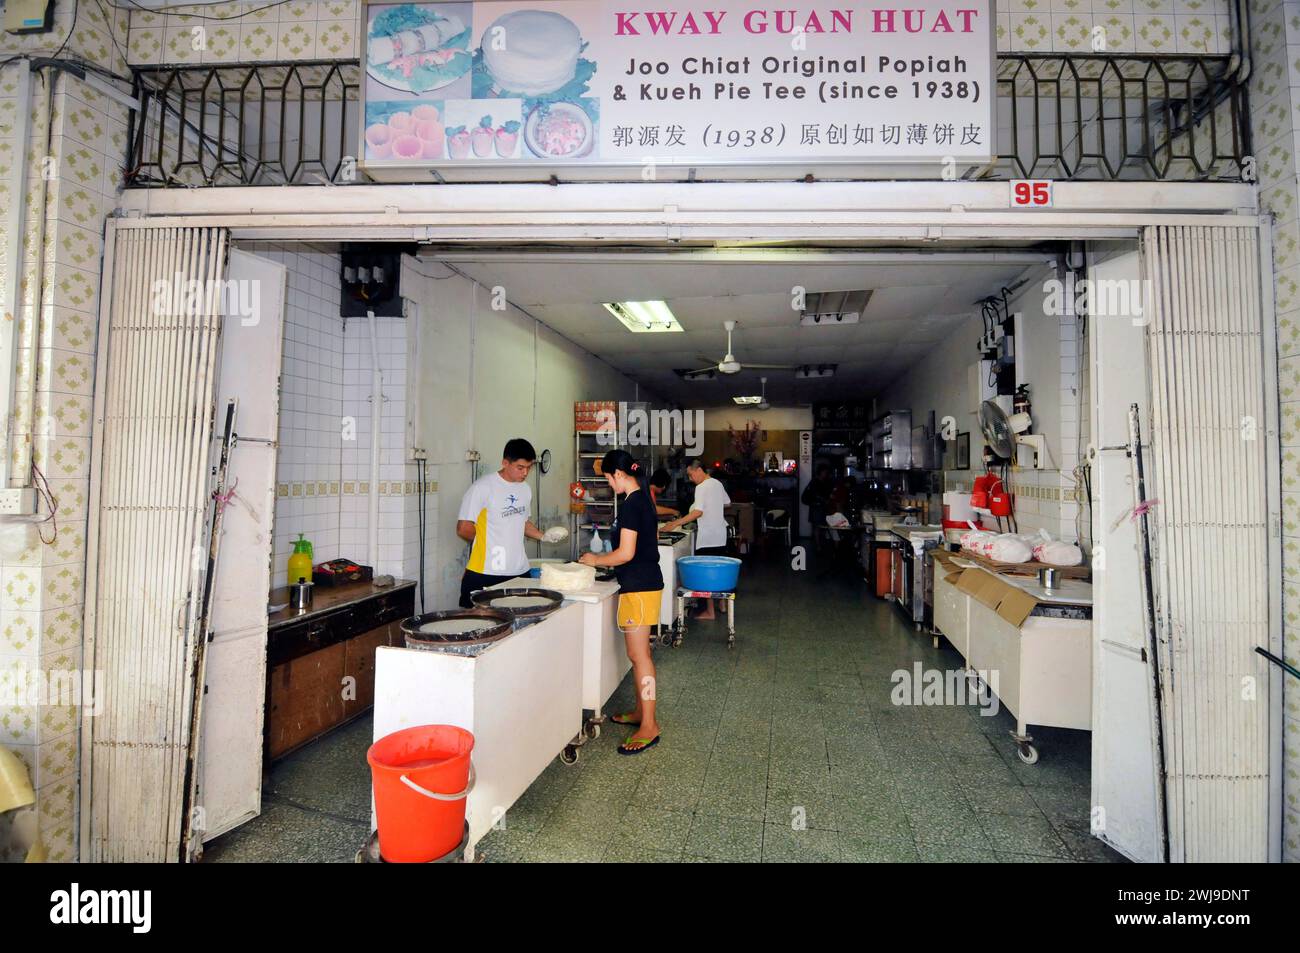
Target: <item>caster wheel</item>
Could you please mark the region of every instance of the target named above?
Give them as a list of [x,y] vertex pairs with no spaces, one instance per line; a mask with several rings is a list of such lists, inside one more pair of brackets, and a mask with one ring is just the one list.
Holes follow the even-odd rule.
[[672,643],[673,648],[679,648],[682,644],[683,639],[679,635]]
[[735,639],[730,639],[727,643],[727,648],[730,650],[735,648]]
[[560,761],[566,765],[573,765],[578,762],[580,754],[578,747],[571,744],[566,746],[559,756]]
[[1033,745],[1028,744],[1018,746],[1018,756],[1021,761],[1029,766],[1037,763],[1039,759],[1039,752]]
[[596,740],[601,735],[601,724],[594,722],[588,722],[584,729],[584,733],[589,740]]

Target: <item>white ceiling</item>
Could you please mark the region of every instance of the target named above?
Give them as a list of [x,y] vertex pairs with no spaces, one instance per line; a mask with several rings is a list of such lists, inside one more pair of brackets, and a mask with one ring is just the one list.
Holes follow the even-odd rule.
[[[514,252],[480,260],[467,253],[453,257],[453,266],[487,287],[502,286],[508,300],[666,399],[697,407],[728,404],[733,396],[759,393],[761,376],[767,376],[767,398],[778,407],[802,404],[819,399],[868,399],[978,309],[974,302],[1014,282],[1031,265],[1028,253],[931,257],[915,254],[884,260],[861,255],[803,256],[780,252],[767,261],[708,258],[677,262],[660,256],[568,255],[546,258]],[[870,289],[873,295],[858,325],[803,327],[792,305],[792,289],[798,285],[810,292]],[[732,346],[739,362],[839,365],[832,379],[796,380],[789,370],[752,371],[691,383],[674,374],[673,368],[698,368],[721,359],[727,349],[723,320],[739,321]],[[602,305],[602,301],[666,300],[685,333],[630,333]]]

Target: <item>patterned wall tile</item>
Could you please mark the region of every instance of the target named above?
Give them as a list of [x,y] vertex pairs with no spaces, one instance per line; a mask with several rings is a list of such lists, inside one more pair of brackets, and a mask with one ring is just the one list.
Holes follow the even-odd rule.
[[[1287,94],[1257,105],[1251,112],[1251,122],[1258,142],[1270,143],[1287,137],[1292,133],[1291,110],[1291,98]],[[1261,152],[1256,151],[1256,155],[1262,155]]]
[[1262,189],[1259,196],[1259,202],[1261,210],[1270,212],[1280,220],[1287,220],[1296,216],[1297,200],[1295,182],[1284,182],[1271,188]]
[[84,355],[94,355],[97,331],[94,316],[88,312],[65,306],[51,306],[43,311],[41,326],[41,346]]
[[64,564],[52,566],[43,566],[41,570],[42,608],[68,608],[81,604],[84,590],[84,565]]
[[226,23],[210,23],[206,25],[204,48],[201,52],[201,60],[205,63],[218,63],[233,62],[238,61],[240,29],[238,22]]
[[1051,21],[1053,34],[1052,47],[1056,52],[1090,52],[1092,48],[1092,35],[1093,21],[1091,13],[1062,13],[1058,12],[1051,15]]
[[1294,267],[1275,270],[1275,303],[1276,311],[1278,314],[1300,309],[1300,267]]
[[1171,53],[1175,51],[1177,40],[1173,15],[1147,15],[1139,12],[1135,18],[1136,37],[1135,44],[1136,51],[1142,53]]
[[1135,16],[1131,13],[1113,14],[1094,13],[1094,27],[1100,27],[1103,31],[1107,52],[1133,52],[1136,48]]
[[206,40],[206,28],[201,24],[170,26],[164,30],[163,45],[163,63],[199,63],[202,58],[202,53]]
[[34,706],[26,705],[0,707],[0,742],[7,746],[22,745],[36,745],[39,731],[39,710]]
[[32,773],[34,785],[39,789],[61,781],[76,780],[79,762],[78,753],[78,737],[75,731],[59,737],[42,741],[36,748],[36,764]]
[[[1286,446],[1300,446],[1300,401],[1285,401],[1281,403],[1280,424],[1281,445]],[[1291,565],[1300,575],[1300,558],[1284,561],[1287,565]],[[1300,557],[1299,551],[1296,557]]]
[[277,58],[284,60],[315,59],[316,29],[314,23],[291,22],[280,22],[278,36]]
[[1022,14],[1012,13],[1011,18],[1011,41],[1013,50],[1026,51],[1051,51],[1053,43],[1050,17],[1045,14]]
[[36,442],[37,463],[49,479],[85,479],[89,473],[89,440],[84,438],[62,437],[55,440]]
[[1189,16],[1185,17],[1175,15],[1177,40],[1176,49],[1180,53],[1212,54],[1218,52],[1218,36],[1216,20],[1213,16]]
[[[338,58],[343,59],[358,57],[358,29],[354,20],[323,20],[317,23],[316,56],[322,59]],[[999,14],[998,18],[1000,38],[1004,22],[1009,25],[1009,15]]]
[[0,587],[0,610],[17,611],[33,611],[39,607],[39,596],[41,591],[39,569],[12,569],[5,572]]
[[66,862],[75,858],[76,825],[76,799],[77,785],[74,780],[66,780],[37,789],[39,812],[39,825],[40,837],[51,862]]
[[39,632],[39,613],[34,611],[0,611],[0,655],[27,657],[34,660],[38,658],[40,645]]
[[1274,261],[1277,268],[1284,269],[1300,263],[1300,220],[1293,219],[1285,223],[1274,225],[1273,234]]
[[[68,266],[59,269],[50,281],[46,282],[42,299],[42,306],[63,306],[85,311],[93,312],[96,306],[99,281],[99,272],[82,271]],[[82,197],[73,192],[68,201],[77,201]],[[103,200],[97,199],[97,204],[108,204]]]
[[92,423],[92,398],[88,395],[48,393],[38,396],[38,408],[36,424],[36,433],[43,436],[52,437],[70,436],[75,437],[89,437]]
[[245,22],[241,24],[240,61],[256,61],[276,59],[279,40],[278,23],[258,23]]
[[[82,645],[83,623],[83,606],[79,603],[64,607],[42,609],[39,614],[42,651],[74,650]],[[84,524],[77,524],[80,531],[84,532]]]
[[151,26],[135,26],[135,16],[133,13],[128,50],[128,55],[133,65],[155,65],[163,62],[164,34],[162,28]]

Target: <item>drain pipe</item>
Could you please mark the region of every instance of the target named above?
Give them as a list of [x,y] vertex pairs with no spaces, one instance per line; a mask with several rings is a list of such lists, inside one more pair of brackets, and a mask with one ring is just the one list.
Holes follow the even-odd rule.
[[372,365],[371,386],[371,428],[368,537],[368,561],[375,573],[379,575],[378,563],[379,537],[379,483],[381,452],[382,408],[382,378],[377,341],[375,313],[371,309],[367,314]]
[[[32,100],[32,72],[30,60],[18,60],[13,161],[8,170],[9,202],[5,218],[5,229],[10,238],[6,248],[6,284],[0,324],[0,513],[8,515],[32,515],[35,511],[35,495],[32,489],[11,488],[13,447],[10,441],[16,408],[14,402],[14,388],[17,369],[18,330],[21,309],[22,259],[27,201],[27,155],[29,147]],[[36,290],[37,303],[32,315],[32,348],[33,358],[39,343],[36,325],[39,315],[40,286]],[[43,261],[43,243],[36,245],[37,263]],[[29,376],[33,385],[36,369],[34,359]],[[20,486],[30,486],[30,479],[24,479]],[[42,223],[44,218],[44,202],[40,207]]]

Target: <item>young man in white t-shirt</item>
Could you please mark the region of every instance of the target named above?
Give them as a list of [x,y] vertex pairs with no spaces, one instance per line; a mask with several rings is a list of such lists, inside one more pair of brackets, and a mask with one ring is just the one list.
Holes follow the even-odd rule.
[[[687,514],[663,526],[662,531],[671,531],[693,521],[698,521],[694,550],[694,555],[725,555],[728,537],[724,509],[731,501],[721,482],[709,476],[698,459],[693,459],[687,468],[687,476],[695,486],[694,499]],[[704,600],[704,606],[697,617],[703,620],[715,619],[714,600]],[[716,600],[722,609],[721,600]]]
[[526,481],[536,458],[536,451],[526,439],[514,438],[506,443],[500,471],[482,476],[470,486],[462,499],[456,528],[457,536],[473,544],[461,582],[460,607],[471,607],[470,593],[480,589],[527,574],[531,565],[524,548],[524,539],[543,540],[543,534],[528,517],[531,510],[531,490]]

